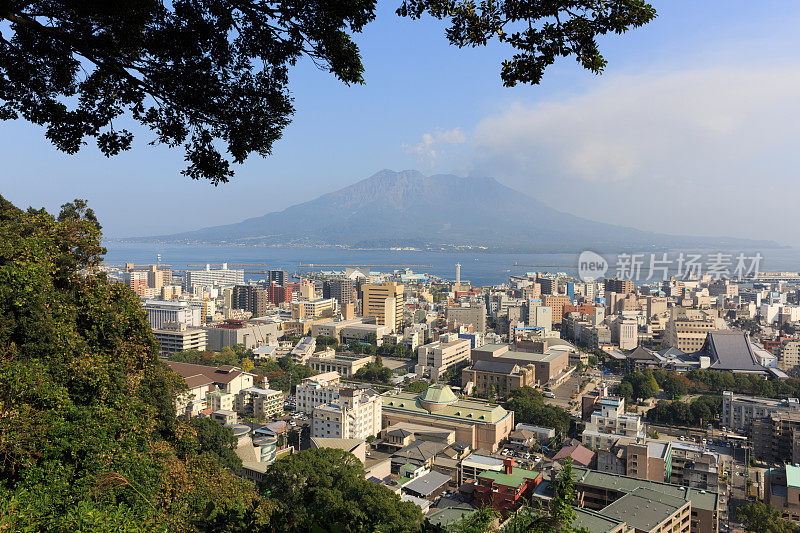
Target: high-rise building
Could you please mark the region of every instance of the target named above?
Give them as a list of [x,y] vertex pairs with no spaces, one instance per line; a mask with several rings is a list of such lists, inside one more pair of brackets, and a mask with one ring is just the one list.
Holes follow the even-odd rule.
[[269,302],[275,305],[279,305],[282,303],[288,303],[292,301],[293,289],[292,287],[285,287],[280,285],[273,281],[270,284],[267,289],[267,298]]
[[439,341],[421,346],[417,349],[418,361],[414,372],[420,376],[428,376],[433,379],[438,379],[445,375],[450,369],[470,360],[471,350],[471,342],[467,339],[461,339],[455,334],[448,334],[440,337]]
[[404,286],[395,282],[384,282],[380,284],[366,284],[362,286],[363,296],[363,300],[362,313],[364,317],[375,317],[378,325],[384,325],[389,326],[391,332],[395,332],[402,326],[403,318],[404,296]]
[[249,285],[238,285],[233,288],[231,299],[231,309],[241,309],[250,312],[254,317],[265,316],[269,304],[267,291],[259,286]]
[[782,370],[787,371],[791,370],[800,365],[800,340],[790,340],[782,343],[778,360],[778,365]]
[[670,317],[665,326],[664,338],[668,346],[678,348],[686,353],[692,353],[701,349],[709,332],[725,328],[725,321],[713,313],[695,309],[689,309],[682,307],[671,307],[670,312]]
[[475,331],[482,333],[486,333],[486,311],[485,306],[479,304],[469,305],[464,305],[458,306],[451,306],[446,309],[446,319],[448,323],[456,323],[462,325],[472,325]]
[[[571,304],[570,298],[565,295],[544,294],[542,297],[543,305],[552,308],[552,318],[553,324],[561,324],[564,313],[564,306]],[[544,293],[544,286],[543,291]]]
[[604,290],[607,292],[612,292],[624,294],[630,293],[634,291],[634,284],[633,280],[611,278],[613,279],[606,279],[604,283]]
[[244,270],[240,269],[228,269],[227,263],[223,263],[221,269],[212,269],[210,265],[206,265],[205,270],[189,270],[185,272],[183,289],[187,292],[192,292],[194,286],[201,286],[205,287],[214,286],[220,286],[222,287],[240,285],[244,285]]
[[313,409],[312,426],[312,437],[344,439],[356,439],[363,440],[380,433],[382,420],[382,397],[371,389],[358,389],[345,387],[338,390],[338,397],[330,403],[317,406]]
[[536,305],[529,305],[528,312],[528,320],[527,324],[528,326],[540,328],[544,335],[549,334],[552,329],[553,317],[553,310],[550,306]]
[[344,307],[345,305],[354,303],[356,299],[356,292],[357,288],[354,280],[347,278],[336,278],[327,281],[330,292],[327,298],[332,298],[338,301],[340,307]]
[[[136,266],[134,263],[126,263],[124,267],[124,273],[126,274],[135,272],[140,273],[145,273],[148,288],[159,290],[164,286],[172,284],[172,272],[171,267],[153,264]],[[139,275],[137,277],[143,277]]]
[[762,398],[736,394],[730,391],[724,391],[723,398],[721,420],[721,425],[738,430],[748,430],[753,422],[770,416],[775,413],[784,414],[800,414],[800,401],[796,398],[778,399]]
[[763,460],[773,464],[787,463],[796,464],[800,461],[800,413],[787,411],[777,411],[752,422],[751,434],[753,445],[753,454],[756,459]]
[[146,297],[146,290],[148,287],[148,273],[145,271],[139,271],[133,270],[131,271],[127,271],[123,273],[123,283],[131,287],[134,293],[143,298]]
[[291,275],[288,271],[284,270],[269,270],[267,282],[270,283],[274,282],[281,286],[283,286],[287,283],[291,281]]
[[207,346],[207,334],[206,330],[199,328],[192,328],[183,323],[166,323],[159,329],[154,329],[153,334],[159,345],[159,351],[160,355],[165,356],[186,350],[192,350],[205,351]]
[[558,281],[556,278],[542,277],[538,277],[537,282],[541,288],[541,295],[554,295],[558,294]]
[[620,317],[616,318],[611,329],[611,342],[617,344],[621,350],[634,350],[638,345],[638,330],[636,320],[629,318]]
[[148,321],[152,329],[162,329],[165,324],[172,323],[182,323],[190,327],[198,327],[202,325],[202,309],[190,306],[187,302],[172,302],[153,300],[148,300],[143,307],[148,316]]

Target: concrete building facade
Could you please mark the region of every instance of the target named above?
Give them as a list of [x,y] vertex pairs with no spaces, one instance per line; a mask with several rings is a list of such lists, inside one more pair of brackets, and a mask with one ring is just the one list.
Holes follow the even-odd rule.
[[460,364],[469,362],[471,355],[471,342],[467,339],[461,339],[456,335],[444,335],[438,341],[418,347],[417,351],[418,359],[415,371],[416,375],[429,377],[433,379],[440,379],[451,369]]
[[395,282],[384,282],[380,284],[363,284],[362,289],[363,298],[362,309],[362,316],[367,317],[376,317],[377,324],[388,326],[392,333],[397,331],[403,324],[404,290],[404,286]]

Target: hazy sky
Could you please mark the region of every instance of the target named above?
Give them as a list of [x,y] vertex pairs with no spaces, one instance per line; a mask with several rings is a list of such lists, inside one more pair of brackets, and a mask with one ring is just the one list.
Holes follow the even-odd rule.
[[148,146],[150,132],[140,129],[132,151],[107,160],[90,143],[77,157],[60,154],[45,140],[40,129],[22,122],[0,122],[0,193],[18,205],[44,206],[51,210],[74,197],[87,198],[111,237],[175,232],[237,221],[283,208],[358,181],[384,168],[397,170],[416,168],[426,173],[488,174],[557,208],[597,220],[671,233],[767,238],[800,246],[800,156],[800,3],[787,1],[703,0],[655,0],[660,16],[651,24],[625,35],[604,38],[601,45],[610,65],[602,77],[587,74],[570,58],[549,69],[541,86],[501,87],[498,65],[508,50],[497,47],[459,50],[447,45],[440,22],[401,20],[393,14],[396,2],[381,2],[378,19],[357,39],[364,57],[367,85],[348,88],[309,64],[299,65],[291,75],[297,113],[269,159],[253,158],[237,169],[233,182],[218,187],[181,177],[182,152]]

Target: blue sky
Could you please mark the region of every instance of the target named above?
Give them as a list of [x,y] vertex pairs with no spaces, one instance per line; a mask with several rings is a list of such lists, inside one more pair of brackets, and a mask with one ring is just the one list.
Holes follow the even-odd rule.
[[151,134],[139,130],[133,151],[107,160],[90,144],[77,157],[58,153],[44,138],[40,129],[22,122],[0,122],[0,193],[18,205],[44,206],[51,210],[74,197],[89,199],[111,237],[165,233],[233,222],[289,206],[358,181],[381,169],[417,168],[424,172],[490,175],[559,209],[597,220],[671,233],[771,238],[785,244],[799,244],[796,204],[800,191],[800,167],[796,155],[800,132],[796,115],[800,110],[799,3],[782,1],[664,0],[654,2],[660,16],[649,25],[622,36],[605,37],[600,44],[610,64],[601,78],[585,72],[570,58],[550,68],[540,86],[501,87],[498,65],[508,50],[496,47],[460,50],[447,45],[440,22],[401,20],[392,13],[396,4],[382,1],[377,20],[356,38],[363,52],[367,84],[348,88],[306,62],[293,70],[292,83],[297,113],[269,159],[253,157],[240,167],[233,182],[217,187],[181,177],[182,152],[147,146]]

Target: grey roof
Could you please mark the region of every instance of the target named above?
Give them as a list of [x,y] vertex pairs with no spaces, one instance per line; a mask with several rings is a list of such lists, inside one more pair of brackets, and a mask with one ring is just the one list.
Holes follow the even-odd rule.
[[494,361],[478,360],[472,366],[472,370],[505,374],[512,374],[518,365],[514,362]]
[[434,471],[430,472],[411,481],[404,486],[403,490],[409,491],[420,495],[421,496],[426,497],[430,495],[442,486],[447,484],[451,480],[450,476]]
[[766,373],[766,368],[761,365],[756,358],[748,336],[742,331],[711,331],[708,335],[702,350],[711,357],[713,362],[710,368],[716,370],[727,370],[735,372]]
[[606,533],[619,528],[625,521],[606,516],[599,512],[583,508],[574,508],[576,516],[572,527],[579,529],[586,529],[590,533]]
[[663,357],[681,357],[687,354],[683,351],[676,347],[670,347],[657,351],[658,354]]
[[404,447],[392,454],[393,459],[399,458],[416,460],[424,462],[432,458],[446,448],[446,445],[440,443],[420,440],[421,441],[416,441]]
[[627,356],[628,359],[635,360],[641,360],[658,361],[658,358],[649,350],[641,346],[639,346],[629,354]]
[[666,494],[646,488],[637,488],[601,510],[602,514],[627,523],[638,530],[650,531],[670,517],[677,511],[689,503],[686,499]]

